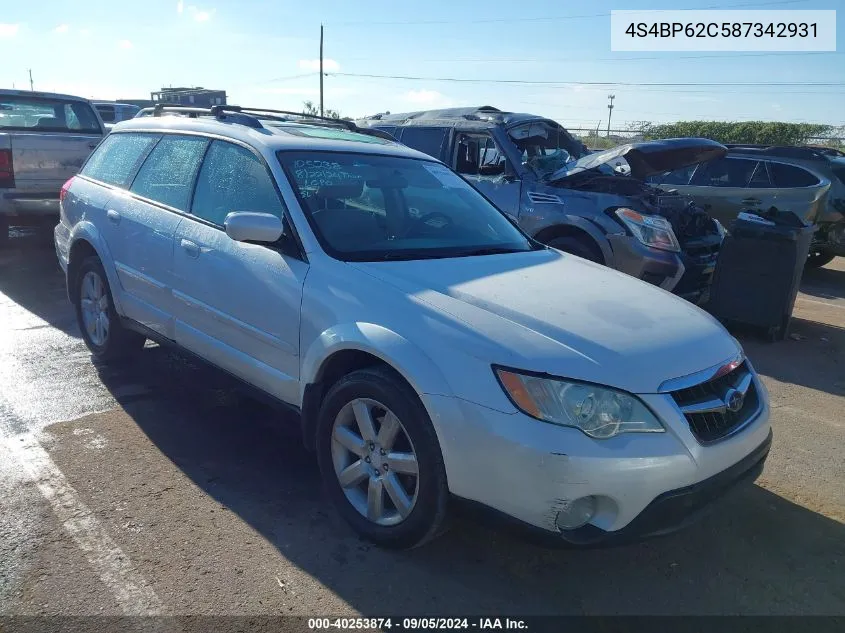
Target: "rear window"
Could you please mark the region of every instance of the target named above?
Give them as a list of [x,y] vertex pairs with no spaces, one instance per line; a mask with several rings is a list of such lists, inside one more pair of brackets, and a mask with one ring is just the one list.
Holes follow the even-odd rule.
[[37,97],[0,95],[0,130],[82,133],[101,133],[100,124],[91,106],[86,102]]
[[93,153],[81,171],[82,175],[105,183],[123,188],[128,186],[141,163],[160,136],[151,134],[122,133],[108,135]]
[[791,165],[780,163],[771,162],[769,166],[774,186],[780,188],[796,188],[813,186],[819,184],[819,179],[810,172],[804,169]]

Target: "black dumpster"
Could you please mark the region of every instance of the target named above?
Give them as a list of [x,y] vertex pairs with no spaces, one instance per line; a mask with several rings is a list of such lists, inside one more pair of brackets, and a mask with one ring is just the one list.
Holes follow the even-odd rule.
[[729,325],[733,323],[754,326],[763,330],[769,340],[782,339],[786,336],[803,270],[816,226],[806,223],[793,213],[771,209],[758,215],[768,222],[764,223],[740,217],[732,223],[719,254],[707,309],[717,318]]

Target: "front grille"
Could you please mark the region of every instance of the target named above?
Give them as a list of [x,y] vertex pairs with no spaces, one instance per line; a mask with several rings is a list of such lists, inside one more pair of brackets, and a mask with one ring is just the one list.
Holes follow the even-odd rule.
[[[759,410],[759,399],[748,365],[744,362],[729,373],[692,387],[681,389],[672,393],[673,398],[685,416],[692,432],[701,443],[712,443],[727,436],[750,420]],[[747,388],[741,408],[733,412],[726,406],[725,399],[731,389],[741,389],[747,381]]]

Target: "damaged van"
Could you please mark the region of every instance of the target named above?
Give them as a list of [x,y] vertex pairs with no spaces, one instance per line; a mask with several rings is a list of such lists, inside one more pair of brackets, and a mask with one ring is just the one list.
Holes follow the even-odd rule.
[[701,304],[707,300],[724,229],[693,201],[675,191],[663,191],[643,181],[650,175],[722,157],[728,149],[714,141],[692,138],[633,143],[594,153],[558,123],[537,115],[505,112],[489,106],[391,114],[380,114],[355,122],[360,126],[385,131],[404,144],[444,161],[514,220],[532,237],[557,249],[619,270]]

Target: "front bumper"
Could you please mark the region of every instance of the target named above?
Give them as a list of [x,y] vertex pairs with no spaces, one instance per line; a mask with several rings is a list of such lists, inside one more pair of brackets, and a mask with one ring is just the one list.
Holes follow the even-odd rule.
[[701,305],[707,302],[718,256],[719,246],[718,239],[703,238],[684,245],[684,250],[678,253],[656,249],[644,245],[635,238],[627,235],[610,235],[608,238],[614,253],[614,268],[669,291],[693,303]]
[[[560,543],[578,546],[596,545],[656,535],[682,527],[699,510],[741,480],[756,476],[770,444],[769,410],[764,387],[754,378],[760,397],[759,411],[742,431],[705,447],[694,438],[687,421],[668,394],[648,394],[639,396],[667,427],[664,433],[624,434],[607,440],[595,441],[578,430],[541,422],[521,413],[503,413],[453,397],[424,395],[423,400],[438,433],[452,495],[487,507],[551,536]],[[573,500],[592,495],[597,501],[597,512],[586,527],[563,532],[556,525],[557,514]]]

